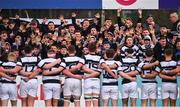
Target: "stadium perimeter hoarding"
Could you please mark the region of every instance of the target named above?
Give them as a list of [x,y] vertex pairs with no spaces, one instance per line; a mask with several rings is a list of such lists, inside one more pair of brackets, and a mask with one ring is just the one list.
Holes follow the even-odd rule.
[[180,8],[180,0],[1,0],[0,7],[2,9],[115,9],[119,8],[128,9],[140,9],[138,8],[147,9],[175,9]]

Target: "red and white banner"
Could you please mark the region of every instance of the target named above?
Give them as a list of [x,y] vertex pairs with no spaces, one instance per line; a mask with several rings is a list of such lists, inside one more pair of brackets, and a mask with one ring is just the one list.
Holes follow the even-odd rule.
[[125,9],[141,9],[139,8],[144,9],[158,9],[159,7],[159,0],[102,0],[102,8],[105,9],[116,9],[120,8]]

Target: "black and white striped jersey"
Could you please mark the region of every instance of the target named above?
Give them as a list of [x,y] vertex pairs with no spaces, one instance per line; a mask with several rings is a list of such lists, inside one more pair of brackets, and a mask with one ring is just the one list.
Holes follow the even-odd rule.
[[[1,65],[4,69],[12,69],[16,67],[17,66],[21,66],[21,63],[19,62],[14,62],[8,61],[10,62],[2,62]],[[2,81],[1,79],[2,83],[16,83],[16,80],[12,81],[6,78],[2,77]],[[9,73],[5,73],[11,77],[15,77],[16,79],[16,77],[18,74],[19,73],[13,74]]]
[[[160,64],[160,69],[161,71],[164,70],[168,72],[168,70],[170,70],[177,69],[175,68],[179,65],[178,62],[177,62],[173,60],[169,61],[161,61]],[[178,81],[174,80],[170,80],[164,79],[162,77],[162,82],[171,82],[175,83]],[[175,75],[171,75],[165,74],[169,76],[173,76]]]
[[[66,65],[66,69],[71,69],[74,65],[75,67],[78,63],[82,63],[84,66],[85,62],[84,59],[81,58],[76,56],[69,56],[64,58],[63,59],[63,60]],[[74,72],[74,74],[78,74],[83,75],[83,74],[84,73],[79,70],[78,70]]]
[[[103,86],[115,86],[113,85],[117,86],[118,84],[118,80],[113,78],[107,71],[103,70],[103,78],[102,82]],[[101,59],[100,64],[103,64],[104,63],[108,65],[109,66],[114,65],[112,64],[116,64],[118,66],[115,68],[110,70],[116,75],[118,75],[118,69],[120,65],[121,67],[121,63],[117,61],[113,60],[107,60]]]
[[[45,69],[42,67],[46,64],[52,63],[53,62],[57,60],[58,59],[52,58],[47,58],[42,60],[38,63],[38,67],[42,69],[44,73],[45,72],[49,72],[53,71],[53,70],[58,68],[61,67],[65,68],[65,65],[62,61],[60,64],[57,64],[49,69]],[[43,83],[61,83],[59,82],[60,80],[60,73],[57,73],[57,74],[45,76],[44,74],[42,78]]]
[[[101,73],[102,70],[99,68],[100,60],[101,60],[101,56],[94,54],[89,54],[84,56],[85,64],[86,67],[93,70]],[[88,75],[86,72],[85,75]],[[96,77],[99,78],[99,76]]]
[[[121,70],[126,73],[129,72],[136,70],[138,71],[139,70],[138,67],[139,60],[137,58],[125,57],[124,59],[123,57],[121,61],[122,65]],[[122,82],[124,85],[124,83],[128,83],[132,81],[129,80],[124,78]]]
[[[143,69],[143,66],[151,63],[150,61],[145,61],[147,60],[143,61],[142,62],[138,64],[139,70],[139,72],[145,75],[150,74],[154,71],[155,72],[159,72],[155,69],[157,69],[157,66],[155,66],[149,69]],[[151,82],[152,83],[156,83],[156,79],[154,78],[150,79],[146,79],[142,78],[142,83],[147,83]]]
[[132,53],[134,58],[138,58],[139,56],[139,47],[135,45],[134,45],[130,47],[124,46],[120,49],[121,55],[122,58],[126,57],[125,53],[126,49],[131,49],[129,48],[133,49],[134,52]]
[[36,69],[37,69],[37,65],[39,62],[40,61],[38,57],[30,56],[27,56],[20,58],[20,61],[22,65],[22,69],[26,72],[31,72]]
[[155,47],[153,46],[155,45],[151,44],[147,46],[145,45],[140,46],[139,51],[139,57],[140,61],[143,61],[145,58],[145,53],[147,49],[153,49]]

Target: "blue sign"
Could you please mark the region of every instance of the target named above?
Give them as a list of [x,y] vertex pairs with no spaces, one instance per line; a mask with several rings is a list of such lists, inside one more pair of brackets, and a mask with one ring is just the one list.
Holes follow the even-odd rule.
[[101,9],[102,7],[102,0],[1,0],[0,7],[2,9]]
[[162,9],[176,9],[180,8],[180,0],[159,0],[159,8]]

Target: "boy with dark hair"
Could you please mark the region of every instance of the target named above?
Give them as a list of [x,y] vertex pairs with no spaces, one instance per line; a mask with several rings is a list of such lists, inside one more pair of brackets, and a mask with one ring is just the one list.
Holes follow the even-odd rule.
[[[179,67],[178,68],[179,64],[177,62],[172,59],[173,55],[173,50],[171,48],[167,48],[164,53],[165,59],[165,61],[161,61],[160,64],[160,73],[159,75],[162,79],[162,100],[163,98],[162,102],[163,106],[168,106],[168,101],[170,101],[170,106],[175,106],[176,102],[177,94],[177,82],[176,75],[177,75]],[[176,69],[177,72],[172,72],[173,70],[175,71]]]
[[48,49],[47,56],[49,58],[46,58],[42,60],[38,63],[38,67],[42,69],[42,73],[43,77],[42,76],[43,88],[44,93],[45,105],[48,106],[57,107],[58,105],[58,99],[60,99],[60,93],[61,89],[60,80],[60,72],[62,72],[65,68],[65,64],[63,62],[57,63],[55,62],[59,60],[60,59],[56,59],[56,52],[54,50],[50,49],[49,51]]
[[141,64],[140,62],[138,66],[140,69],[140,74],[142,79],[141,96],[141,104],[143,107],[147,106],[148,99],[149,101],[150,99],[150,106],[156,106],[157,90],[157,83],[155,79],[158,74],[158,71],[157,73],[156,69],[159,64],[159,61],[155,61],[153,60],[153,56],[154,54],[152,49],[147,49],[145,52],[145,58],[143,62],[142,60]]
[[118,76],[118,75],[128,79],[133,80],[133,78],[122,72],[119,72],[121,68],[121,65],[123,65],[119,62],[114,60],[114,56],[115,52],[113,49],[108,49],[107,51],[106,49],[105,55],[107,60],[103,59],[102,58],[100,64],[107,64],[107,65],[110,69],[112,71],[108,71],[104,69],[103,70],[102,90],[102,94],[103,104],[104,107],[108,107],[108,104],[109,98],[112,102],[112,106],[115,107],[117,106],[118,96],[118,82],[117,78],[113,78],[117,76]]
[[[66,64],[66,72],[68,71],[72,73],[73,74],[73,78],[71,75],[67,74],[64,75],[66,75],[65,80],[63,93],[64,95],[64,107],[68,107],[71,101],[71,99],[74,99],[74,102],[76,107],[80,107],[80,100],[82,93],[82,83],[81,79],[83,79],[83,72],[80,71],[82,70],[80,70],[84,64],[84,62],[85,64],[84,59],[83,59],[79,57],[75,56],[76,52],[75,46],[71,45],[67,48],[68,52],[68,55],[70,56],[63,58],[64,63]],[[65,71],[63,72],[64,74],[65,72]]]
[[39,73],[41,71],[37,66],[37,65],[39,61],[38,57],[36,57],[32,56],[32,47],[30,46],[25,46],[24,51],[25,56],[21,58],[20,57],[20,62],[22,67],[22,71],[21,69],[20,73],[22,76],[20,86],[20,95],[22,99],[22,106],[26,107],[27,106],[34,106],[35,96],[36,98],[38,84],[37,79],[38,78],[34,76],[30,77],[30,76],[33,72],[35,73]]
[[99,106],[99,102],[100,88],[100,77],[101,71],[100,66],[103,70],[104,69],[110,73],[110,74],[113,78],[117,78],[117,76],[116,75],[112,73],[111,69],[107,66],[108,65],[104,63],[100,63],[101,57],[101,56],[96,55],[96,45],[93,41],[92,43],[89,43],[88,46],[89,54],[85,55],[84,57],[85,61],[85,65],[83,67],[83,71],[85,72],[84,83],[84,89],[85,103],[87,107],[91,106],[91,101],[93,102],[93,106],[95,107]]
[[[137,65],[138,65],[139,60],[133,56],[134,50],[131,48],[129,48],[125,50],[125,58],[122,58],[121,64],[122,62],[122,67],[121,71],[125,73],[133,78],[136,78],[136,76],[138,73]],[[133,81],[129,79],[123,78],[122,83],[122,98],[123,106],[128,106],[128,98],[130,98],[131,102],[131,106],[136,106],[137,90],[137,85],[136,81]]]

